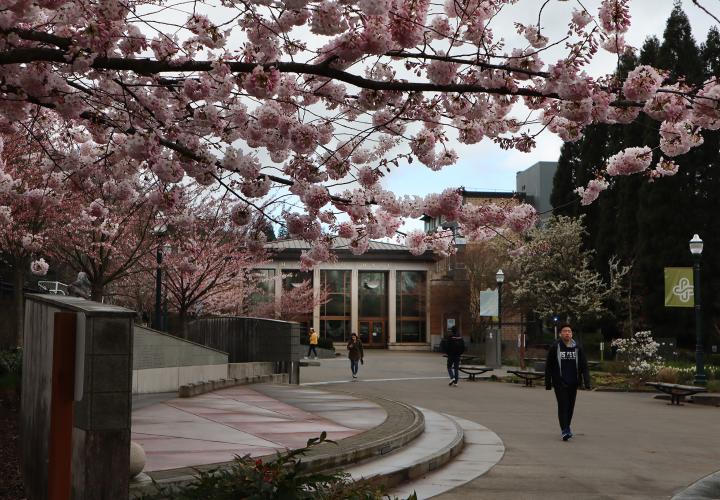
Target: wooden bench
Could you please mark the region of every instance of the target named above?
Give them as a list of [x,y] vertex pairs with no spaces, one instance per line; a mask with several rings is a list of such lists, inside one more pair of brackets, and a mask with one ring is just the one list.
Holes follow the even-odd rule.
[[524,380],[526,387],[533,387],[534,380],[538,380],[544,378],[545,375],[544,372],[531,371],[519,370],[508,370],[508,372]]
[[680,401],[685,398],[685,396],[693,395],[699,393],[707,392],[707,388],[703,387],[674,384],[659,382],[646,382],[646,385],[653,387],[660,391],[670,395],[671,400],[670,405],[680,405]]

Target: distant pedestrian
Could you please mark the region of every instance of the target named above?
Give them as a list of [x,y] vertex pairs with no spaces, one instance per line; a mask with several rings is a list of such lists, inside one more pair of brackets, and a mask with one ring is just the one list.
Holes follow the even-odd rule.
[[315,328],[310,328],[309,341],[309,348],[307,356],[309,358],[311,355],[313,352],[316,359],[318,356],[316,348],[317,348],[319,338],[319,334],[313,329]]
[[587,389],[591,389],[591,384],[586,356],[583,350],[572,338],[572,327],[568,324],[561,326],[560,337],[550,347],[545,366],[545,382],[546,390],[554,389],[558,408],[558,416],[562,440],[566,441],[573,437],[571,425],[578,387],[583,386]]
[[457,386],[459,375],[459,368],[461,356],[465,350],[465,344],[463,338],[456,333],[456,328],[452,327],[448,335],[441,343],[442,344],[441,348],[447,356],[447,369],[450,379],[449,386]]
[[363,350],[362,343],[358,337],[356,333],[352,333],[350,340],[347,345],[348,355],[350,362],[353,379],[357,379],[357,376],[359,365],[364,363],[363,356]]

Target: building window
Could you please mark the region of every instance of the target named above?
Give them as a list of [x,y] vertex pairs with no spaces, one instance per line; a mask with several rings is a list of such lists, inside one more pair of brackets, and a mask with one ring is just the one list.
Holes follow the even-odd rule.
[[269,303],[275,302],[275,283],[276,269],[258,269],[253,271],[253,275],[256,285],[255,291],[250,296],[250,303],[254,305]]
[[396,324],[396,337],[398,342],[426,342],[426,273],[422,271],[397,271],[396,276],[396,311],[397,315]]
[[313,283],[313,273],[310,271],[302,271],[296,270],[284,269],[282,270],[283,280],[283,290],[289,290],[301,286],[306,280],[311,286]]
[[[313,287],[313,271],[303,271],[288,269],[282,269],[282,282],[283,292],[289,291],[302,286],[307,283],[311,290]],[[288,319],[299,322],[308,329],[312,324],[312,309],[297,316]],[[281,310],[281,316],[283,313]]]
[[320,333],[321,337],[330,339],[335,342],[344,342],[349,340],[351,319],[351,270],[321,270],[321,285],[328,293],[328,301],[320,306]]
[[387,321],[388,307],[387,276],[386,272],[366,271],[359,271],[358,276],[358,335],[363,343],[370,347],[385,347],[387,343]]

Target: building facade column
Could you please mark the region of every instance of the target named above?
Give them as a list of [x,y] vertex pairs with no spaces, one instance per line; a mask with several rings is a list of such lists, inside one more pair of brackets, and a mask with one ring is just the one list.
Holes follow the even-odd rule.
[[388,307],[388,326],[387,330],[389,335],[388,344],[393,346],[397,341],[397,333],[396,329],[397,325],[397,271],[393,269],[389,270],[388,297],[389,302]]
[[277,265],[273,268],[275,269],[274,286],[275,315],[276,319],[280,317],[280,313],[282,290],[282,278],[281,269],[282,269],[280,265]]
[[316,332],[320,333],[320,321],[321,307],[319,303],[319,299],[321,286],[321,270],[317,267],[313,269],[313,295],[315,304],[313,310],[313,314],[312,323],[313,327]]
[[[426,337],[425,341],[430,345],[432,341],[431,338],[431,309],[430,311],[431,303],[431,277],[429,272],[425,272],[426,280],[426,301],[425,305],[426,311]],[[441,329],[441,336],[442,334],[442,327]]]
[[359,274],[357,268],[353,268],[351,271],[351,333],[359,333]]

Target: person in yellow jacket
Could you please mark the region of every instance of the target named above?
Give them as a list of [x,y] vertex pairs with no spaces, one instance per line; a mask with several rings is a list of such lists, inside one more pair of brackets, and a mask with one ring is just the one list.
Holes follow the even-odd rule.
[[313,329],[315,328],[310,328],[309,343],[309,348],[308,352],[307,357],[310,357],[313,352],[316,358],[318,357],[317,350],[316,350],[318,343],[319,338],[319,334]]

